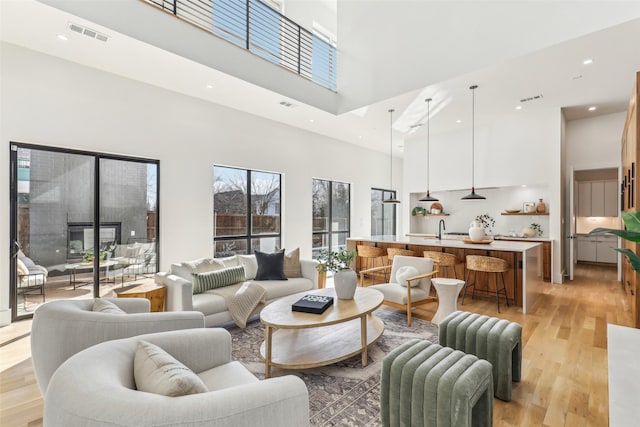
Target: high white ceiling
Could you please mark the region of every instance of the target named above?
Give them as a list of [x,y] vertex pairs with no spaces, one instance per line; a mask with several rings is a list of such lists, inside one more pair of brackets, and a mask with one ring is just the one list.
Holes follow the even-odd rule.
[[[285,96],[260,87],[66,12],[34,0],[0,0],[0,38],[4,41],[89,66],[376,150],[387,152],[389,145],[389,108],[394,108],[394,145],[397,150],[405,138],[419,135],[424,130],[410,131],[410,125],[426,120],[425,98],[431,97],[431,133],[436,134],[469,125],[471,102],[469,86],[476,83],[476,123],[513,113],[520,99],[542,94],[541,99],[525,103],[516,114],[525,114],[533,108],[563,107],[568,120],[625,110],[632,89],[635,72],[640,70],[640,55],[637,44],[640,39],[640,2],[596,1],[518,1],[509,2],[467,1],[338,1],[338,31],[339,67],[351,68],[351,76],[341,71],[338,95],[340,109],[358,108],[346,113],[334,114],[297,101],[295,96]],[[69,21],[109,35],[106,44],[67,30]],[[293,103],[293,108],[280,106],[283,99]],[[66,34],[68,41],[58,40],[57,34]],[[593,64],[582,65],[586,58],[593,58]],[[598,107],[593,113],[586,110],[591,104]]]

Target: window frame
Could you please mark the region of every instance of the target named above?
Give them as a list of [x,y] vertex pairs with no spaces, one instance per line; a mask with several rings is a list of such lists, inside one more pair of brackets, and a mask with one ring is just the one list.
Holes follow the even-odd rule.
[[[216,226],[215,219],[216,215],[215,198],[215,186],[213,189],[213,213],[214,217],[213,238],[213,257],[216,258],[216,247],[217,242],[245,240],[246,242],[247,254],[253,254],[254,249],[252,243],[253,240],[259,240],[265,238],[277,238],[281,247],[282,243],[282,173],[276,172],[268,171],[216,164],[214,164],[213,168],[214,185],[215,183],[215,168],[233,169],[246,172],[247,192],[247,197],[246,201],[247,205],[246,220],[247,227],[246,228],[247,234],[242,234],[216,237]],[[276,203],[278,210],[278,233],[260,234],[253,234],[252,211],[252,200],[251,181],[253,173],[264,173],[278,175],[278,191],[279,197]]]
[[[396,236],[397,232],[397,213],[396,204],[392,204],[393,210],[392,233],[388,234],[385,231],[385,208],[384,199],[385,201],[388,192],[394,199],[396,196],[396,191],[387,189],[372,187],[371,190],[371,195],[373,195],[373,192],[381,192],[381,201],[382,199],[381,207],[382,205],[381,214],[382,234],[377,234],[380,235]],[[373,213],[373,206],[371,207],[371,223],[373,224],[374,220]],[[370,202],[373,205],[373,197]]]
[[[328,194],[328,226],[327,231],[314,231],[312,226],[312,253],[313,251],[313,238],[318,235],[328,236],[328,250],[333,251],[331,238],[332,234],[345,234],[348,239],[351,233],[351,183],[318,178],[312,178],[312,189],[313,187],[313,181],[321,181],[329,183]],[[348,207],[347,226],[346,230],[340,230],[332,231],[331,227],[333,216],[333,185],[335,184],[348,185]],[[314,218],[313,207],[314,200],[312,200],[312,223]]]

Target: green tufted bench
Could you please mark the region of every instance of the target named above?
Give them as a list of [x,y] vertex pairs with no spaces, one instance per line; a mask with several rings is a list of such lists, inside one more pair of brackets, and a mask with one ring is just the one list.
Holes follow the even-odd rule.
[[510,401],[512,397],[512,381],[520,382],[521,376],[522,350],[521,338],[522,328],[520,324],[506,320],[468,312],[456,311],[445,318],[439,325],[439,344],[474,355],[491,363],[493,367],[493,375],[494,393],[497,398],[506,401]]
[[491,426],[493,418],[493,381],[491,364],[486,361],[459,351],[418,339],[412,339],[393,350],[383,359],[381,378],[381,418],[383,426],[427,426],[448,427]]

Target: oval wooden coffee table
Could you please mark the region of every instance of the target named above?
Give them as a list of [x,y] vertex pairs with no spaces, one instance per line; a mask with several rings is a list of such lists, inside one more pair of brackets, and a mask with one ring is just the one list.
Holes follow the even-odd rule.
[[[367,346],[377,341],[384,331],[384,324],[382,320],[371,313],[383,303],[383,294],[373,289],[357,288],[354,300],[341,300],[336,297],[334,288],[307,291],[288,296],[270,304],[261,311],[260,318],[265,327],[265,340],[261,346],[260,352],[265,362],[265,378],[271,377],[271,366],[287,369],[302,369],[328,365],[362,353],[362,366],[367,366]],[[312,314],[292,311],[291,305],[305,295],[313,295],[334,296],[334,303],[322,314]]]

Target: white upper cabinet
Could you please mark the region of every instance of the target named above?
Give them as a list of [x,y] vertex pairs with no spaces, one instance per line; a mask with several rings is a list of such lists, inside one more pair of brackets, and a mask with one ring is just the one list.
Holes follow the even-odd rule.
[[604,181],[595,181],[591,183],[591,213],[589,216],[597,217],[601,217],[605,216],[605,205],[604,207],[605,199],[605,190]]
[[587,217],[591,216],[591,182],[578,182],[578,203],[577,216],[583,217]]
[[610,180],[606,181],[588,181],[578,182],[578,193],[577,216],[584,217],[614,217],[618,216],[617,196],[618,198],[617,183],[615,180]]
[[605,181],[604,198],[604,203],[605,209],[604,216],[613,217],[618,216],[618,201],[619,197],[618,183],[614,180],[609,181]]

